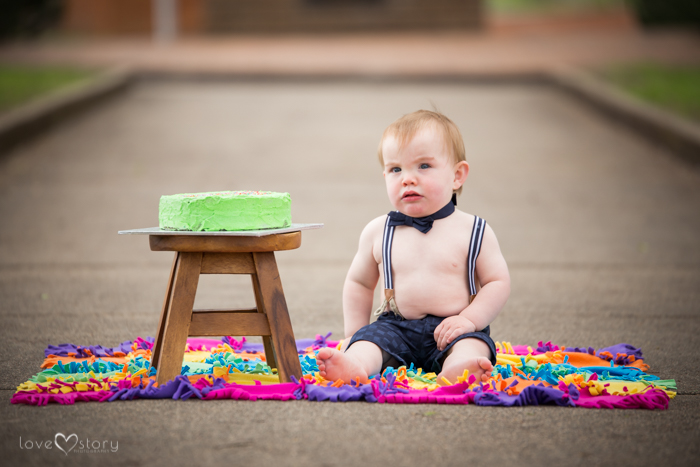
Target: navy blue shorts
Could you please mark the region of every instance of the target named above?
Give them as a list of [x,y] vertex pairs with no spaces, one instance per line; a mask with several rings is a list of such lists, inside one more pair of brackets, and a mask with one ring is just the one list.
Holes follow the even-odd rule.
[[432,372],[439,373],[447,353],[454,344],[463,338],[476,338],[486,342],[491,352],[490,359],[492,364],[496,365],[496,350],[494,342],[490,336],[490,327],[488,326],[481,331],[462,334],[454,340],[442,351],[438,350],[434,335],[435,328],[446,318],[431,315],[419,320],[408,320],[389,312],[381,314],[375,322],[363,327],[354,334],[347,348],[357,341],[367,341],[372,342],[396,360],[385,361],[383,367],[389,366],[397,366],[414,364],[416,368],[422,368],[424,372]]

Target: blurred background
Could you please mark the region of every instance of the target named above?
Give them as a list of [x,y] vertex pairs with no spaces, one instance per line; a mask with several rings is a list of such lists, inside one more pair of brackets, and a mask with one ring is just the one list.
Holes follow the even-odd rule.
[[699,79],[697,30],[700,26],[700,3],[693,0],[229,0],[3,0],[0,21],[0,112],[57,87],[85,78],[99,70],[121,66],[146,72],[267,75],[271,74],[392,75],[513,75],[532,74],[560,66],[572,66],[593,71],[600,77],[639,98],[697,120]]
[[3,14],[0,33],[4,38],[16,36],[34,37],[49,30],[78,34],[111,35],[201,35],[235,33],[325,32],[386,30],[443,29],[484,30],[513,18],[548,16],[560,19],[574,17],[617,17],[629,14],[646,26],[687,25],[697,27],[700,22],[700,6],[693,0],[446,0],[420,1],[374,0],[265,0],[252,2],[247,0],[3,0]]

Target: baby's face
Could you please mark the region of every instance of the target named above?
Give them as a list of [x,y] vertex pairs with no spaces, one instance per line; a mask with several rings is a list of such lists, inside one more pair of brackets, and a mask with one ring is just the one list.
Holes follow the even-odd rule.
[[412,217],[421,217],[433,214],[450,201],[453,191],[460,187],[464,180],[456,178],[457,169],[462,165],[469,166],[464,162],[455,164],[445,142],[441,131],[431,125],[419,130],[412,140],[399,149],[399,142],[394,136],[388,136],[383,140],[382,151],[384,162],[384,176],[390,201],[397,210]]

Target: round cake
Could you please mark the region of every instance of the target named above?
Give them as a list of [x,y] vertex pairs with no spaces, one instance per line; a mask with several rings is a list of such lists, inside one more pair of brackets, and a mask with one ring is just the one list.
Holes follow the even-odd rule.
[[161,197],[159,205],[159,228],[166,230],[217,231],[252,230],[282,228],[291,226],[291,198],[289,193],[279,193],[263,191],[228,191],[224,192],[194,193],[188,194],[166,195]]

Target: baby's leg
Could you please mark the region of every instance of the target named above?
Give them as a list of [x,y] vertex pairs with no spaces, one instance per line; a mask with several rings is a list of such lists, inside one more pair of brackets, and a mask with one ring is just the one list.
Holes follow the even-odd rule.
[[443,364],[442,370],[437,379],[440,384],[443,377],[454,384],[462,376],[465,369],[469,370],[469,374],[475,375],[478,381],[486,381],[490,375],[493,368],[490,358],[491,352],[488,345],[483,340],[476,338],[463,338],[452,346]]
[[364,383],[368,382],[368,376],[376,374],[382,370],[383,356],[382,350],[376,345],[368,341],[356,341],[344,353],[332,348],[322,348],[317,355],[317,364],[319,368],[319,373],[325,380],[334,381],[340,379],[347,383],[353,380],[359,381]]

